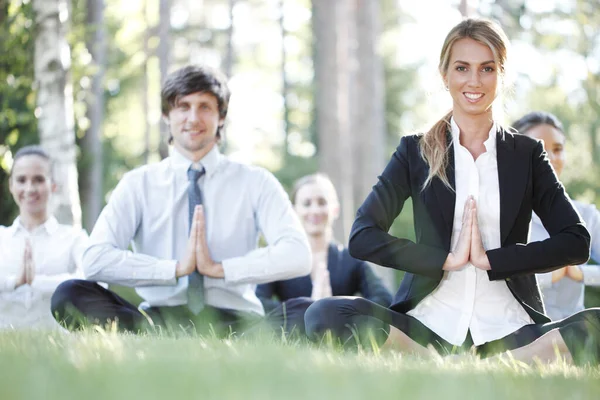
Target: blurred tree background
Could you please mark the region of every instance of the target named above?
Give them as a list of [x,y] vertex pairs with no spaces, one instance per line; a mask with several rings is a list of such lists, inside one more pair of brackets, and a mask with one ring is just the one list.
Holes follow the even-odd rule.
[[[320,170],[330,174],[340,194],[343,210],[335,231],[338,241],[346,242],[354,213],[374,183],[402,135],[424,130],[451,107],[437,72],[437,59],[445,33],[464,16],[482,16],[499,20],[513,43],[513,84],[503,103],[507,124],[533,108],[557,113],[567,129],[569,162],[562,178],[573,198],[600,204],[600,135],[600,0],[248,0],[43,0],[44,7],[54,3],[56,11],[40,20],[37,7],[42,0],[0,0],[0,224],[10,225],[17,211],[8,191],[8,176],[14,151],[24,145],[43,141],[39,124],[49,115],[39,103],[44,81],[35,67],[40,49],[44,22],[53,17],[64,33],[69,49],[59,48],[65,78],[59,79],[72,130],[62,131],[64,156],[71,154],[67,147],[71,138],[77,158],[78,185],[70,185],[72,200],[80,197],[82,215],[71,216],[89,231],[111,191],[124,172],[145,162],[155,162],[168,154],[160,111],[159,87],[167,73],[187,63],[203,63],[222,69],[230,78],[232,96],[223,151],[233,158],[262,165],[274,172],[287,189],[297,177]],[[410,203],[391,229],[395,235],[414,237]],[[391,271],[383,271],[389,284],[398,279]],[[45,47],[60,46],[47,39]]]

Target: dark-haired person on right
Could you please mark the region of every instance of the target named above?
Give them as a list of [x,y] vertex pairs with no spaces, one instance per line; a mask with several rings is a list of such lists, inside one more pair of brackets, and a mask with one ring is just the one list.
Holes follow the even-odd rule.
[[[569,265],[551,272],[541,274],[537,274],[537,280],[542,292],[546,313],[552,320],[560,320],[585,309],[584,302],[585,286],[600,286],[600,266],[588,262],[580,265]],[[523,116],[511,125],[520,133],[542,141],[552,167],[559,178],[568,160],[565,149],[566,138],[563,124],[556,116],[548,112],[534,111]],[[591,236],[591,259],[595,261],[600,260],[600,213],[595,205],[575,200],[571,201],[581,216]],[[536,213],[532,214],[531,241],[539,241],[547,239],[549,235]]]

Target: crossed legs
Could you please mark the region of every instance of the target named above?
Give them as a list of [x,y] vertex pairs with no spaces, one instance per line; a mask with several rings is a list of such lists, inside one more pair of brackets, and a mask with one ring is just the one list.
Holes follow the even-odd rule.
[[[346,347],[367,346],[375,342],[380,348],[394,350],[426,357],[431,354],[427,347],[433,346],[440,354],[450,354],[455,346],[440,337],[413,317],[385,308],[365,299],[353,297],[334,297],[321,300],[310,306],[306,312],[305,321],[307,334],[311,340],[318,340],[328,331]],[[600,360],[600,309],[588,309],[560,321],[527,325],[507,336],[477,347],[476,351],[480,356],[485,358],[509,352],[513,358],[527,363],[554,361],[559,357],[575,364],[591,363],[596,365]]]
[[119,331],[125,331],[137,333],[144,332],[152,332],[158,329],[163,332],[176,333],[181,332],[186,333],[209,334],[213,333],[224,337],[234,333],[243,333],[249,327],[256,324],[261,320],[260,316],[233,310],[213,307],[206,305],[198,315],[194,314],[185,306],[174,306],[150,307],[143,313],[135,306],[111,291],[93,282],[82,280],[69,280],[60,284],[52,297],[51,306],[52,312],[58,322],[69,330],[76,330],[91,325],[98,325],[103,326],[114,323]]

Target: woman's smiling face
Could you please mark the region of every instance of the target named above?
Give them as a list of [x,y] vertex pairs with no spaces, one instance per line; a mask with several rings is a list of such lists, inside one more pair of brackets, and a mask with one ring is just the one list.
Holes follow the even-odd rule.
[[294,208],[300,219],[306,232],[310,236],[316,236],[323,235],[327,229],[331,229],[333,223],[337,217],[339,212],[339,207],[330,192],[331,189],[322,181],[317,180],[313,182],[307,183],[300,187],[296,194]]
[[464,38],[455,42],[452,47],[448,70],[443,77],[444,81],[453,100],[453,115],[458,116],[478,115],[492,112],[491,107],[498,94],[498,70],[493,53],[489,47],[470,38]]
[[37,155],[25,155],[16,160],[12,168],[9,184],[10,191],[22,215],[37,215],[48,212],[48,206],[51,193],[55,191],[56,187],[52,180],[51,165],[49,161]]

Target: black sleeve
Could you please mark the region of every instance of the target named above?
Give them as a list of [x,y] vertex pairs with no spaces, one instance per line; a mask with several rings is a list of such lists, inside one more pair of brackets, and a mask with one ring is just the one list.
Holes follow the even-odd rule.
[[514,276],[526,274],[548,272],[567,265],[578,265],[586,262],[589,257],[590,245],[590,236],[564,189],[563,185],[559,182],[552,168],[541,143],[537,143],[532,155],[533,187],[532,209],[539,217],[550,236],[548,239],[527,244],[516,244],[488,251],[487,255],[492,269],[487,273],[491,280],[505,279]]
[[277,287],[276,289],[277,281],[268,283],[257,285],[256,294],[259,299],[263,305],[265,312],[271,311],[281,305],[281,301],[274,297],[277,293]]
[[433,278],[439,279],[443,264],[448,256],[448,252],[440,248],[415,243],[407,239],[397,238],[389,234],[388,231],[394,220],[400,213],[406,200],[412,193],[410,174],[410,155],[419,157],[415,137],[403,137],[397,149],[373,189],[359,209],[350,234],[349,247],[350,254],[356,258],[372,262],[379,265]]

